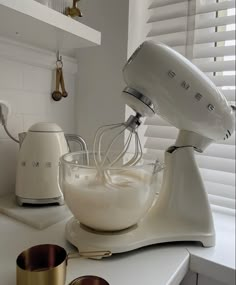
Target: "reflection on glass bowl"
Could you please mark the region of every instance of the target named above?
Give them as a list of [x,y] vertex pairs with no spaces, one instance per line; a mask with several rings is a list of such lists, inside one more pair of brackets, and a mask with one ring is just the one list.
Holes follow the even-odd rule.
[[[60,172],[60,182],[62,190],[64,194],[65,200],[74,217],[81,223],[93,229],[103,231],[113,231],[122,230],[134,225],[144,216],[153,203],[155,196],[157,184],[157,176],[159,171],[162,170],[162,165],[155,161],[140,161],[136,166],[124,167],[118,165],[114,167],[108,167],[104,166],[99,172],[94,164],[93,153],[77,152],[64,155],[61,159]],[[125,162],[132,154],[127,153],[124,158]],[[111,154],[115,156],[115,153]]]

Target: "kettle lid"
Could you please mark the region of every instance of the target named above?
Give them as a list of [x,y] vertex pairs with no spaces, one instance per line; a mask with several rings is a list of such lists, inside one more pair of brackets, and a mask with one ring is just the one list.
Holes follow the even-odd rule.
[[62,131],[61,127],[54,123],[44,122],[40,122],[35,124],[30,127],[29,132],[63,132],[63,129]]

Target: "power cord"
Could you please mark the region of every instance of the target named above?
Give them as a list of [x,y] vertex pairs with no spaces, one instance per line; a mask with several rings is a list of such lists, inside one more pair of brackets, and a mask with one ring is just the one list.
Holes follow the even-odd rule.
[[0,104],[0,123],[2,124],[5,131],[9,138],[10,138],[17,143],[20,143],[19,140],[18,140],[12,136],[7,127],[5,118],[2,110],[2,106]]

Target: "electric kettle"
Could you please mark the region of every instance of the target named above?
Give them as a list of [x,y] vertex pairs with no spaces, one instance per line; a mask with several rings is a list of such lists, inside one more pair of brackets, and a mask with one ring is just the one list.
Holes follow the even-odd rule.
[[82,150],[88,150],[85,141],[80,136],[74,135],[65,135],[60,127],[53,123],[37,123],[32,126],[27,133],[23,133],[19,134],[20,144],[20,148],[18,158],[16,180],[16,202],[21,206],[24,204],[55,204],[64,205],[64,197],[59,185],[59,158],[70,151],[69,141],[73,141],[79,143]]

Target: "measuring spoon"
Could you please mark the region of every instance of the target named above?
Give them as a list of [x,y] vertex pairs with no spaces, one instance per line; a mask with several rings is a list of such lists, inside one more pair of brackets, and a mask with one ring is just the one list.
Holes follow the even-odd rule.
[[62,67],[61,70],[61,75],[60,82],[62,91],[62,95],[63,97],[67,97],[68,96],[68,92],[66,91],[65,86],[64,77]]
[[61,76],[61,72],[60,68],[57,68],[56,71],[56,89],[52,94],[52,96],[53,100],[58,101],[60,101],[62,97],[62,94],[59,89],[60,85]]

